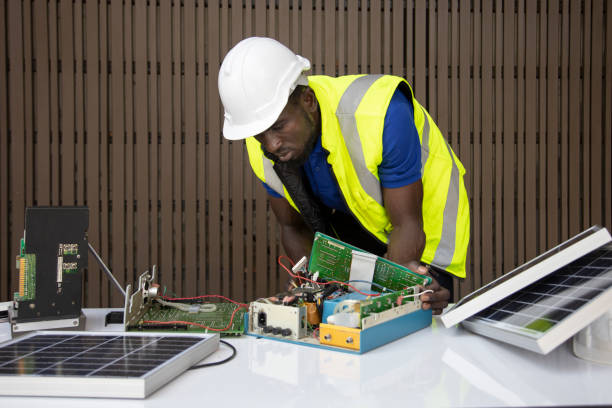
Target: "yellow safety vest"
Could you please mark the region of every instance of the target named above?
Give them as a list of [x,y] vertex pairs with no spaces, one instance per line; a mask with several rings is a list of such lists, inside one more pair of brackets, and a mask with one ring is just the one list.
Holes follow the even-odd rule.
[[[321,117],[321,139],[323,148],[329,152],[328,159],[344,199],[352,213],[363,226],[383,243],[387,243],[392,226],[382,201],[382,189],[378,175],[378,166],[382,161],[384,120],[389,103],[396,89],[401,86],[410,92],[414,109],[414,120],[421,144],[421,169],[423,189],[423,227],[427,238],[421,261],[438,267],[463,278],[466,274],[465,267],[470,225],[468,198],[463,180],[464,168],[425,109],[417,102],[408,83],[403,78],[386,75],[356,75],[343,77],[309,76],[309,85],[314,91],[320,107]],[[273,169],[274,163],[264,156],[259,142],[252,137],[246,140],[250,163],[257,177],[285,198],[299,212],[288,192]]]

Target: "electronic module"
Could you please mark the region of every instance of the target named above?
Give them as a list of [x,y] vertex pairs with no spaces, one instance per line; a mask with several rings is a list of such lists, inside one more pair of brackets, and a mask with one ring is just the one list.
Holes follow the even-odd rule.
[[209,302],[203,301],[209,296],[203,296],[192,298],[174,298],[163,295],[160,285],[155,283],[156,267],[154,266],[151,272],[147,271],[140,275],[137,288],[132,292],[131,284],[127,286],[126,291],[124,314],[124,325],[126,331],[160,331],[217,332],[223,335],[240,335],[244,333],[244,315],[246,305],[231,301],[225,302]]
[[77,327],[81,322],[82,289],[83,271],[87,266],[88,252],[87,233],[89,214],[87,207],[28,207],[25,213],[25,231],[20,243],[20,251],[16,258],[16,267],[19,272],[19,282],[18,291],[14,293],[13,301],[0,304],[0,311],[6,311],[13,332],[66,327]]
[[247,334],[301,344],[356,353],[362,353],[425,327],[431,324],[431,311],[422,311],[419,295],[425,286],[431,282],[431,278],[415,273],[404,267],[320,233],[316,233],[308,266],[305,257],[292,267],[294,279],[291,288],[284,292],[251,302],[249,306]]

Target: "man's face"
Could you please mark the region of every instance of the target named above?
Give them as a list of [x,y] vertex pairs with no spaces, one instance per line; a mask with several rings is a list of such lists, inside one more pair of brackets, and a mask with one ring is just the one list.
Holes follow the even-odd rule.
[[280,115],[276,122],[268,129],[255,137],[262,145],[265,150],[277,157],[279,161],[293,163],[300,165],[305,162],[312,150],[319,134],[316,117],[312,111],[310,102],[307,98],[314,98],[314,93],[305,97],[299,96],[296,101],[290,101]]

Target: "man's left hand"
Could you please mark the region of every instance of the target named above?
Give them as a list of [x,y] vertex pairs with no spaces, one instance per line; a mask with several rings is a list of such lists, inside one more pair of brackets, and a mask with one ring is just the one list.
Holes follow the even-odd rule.
[[446,288],[440,286],[436,279],[432,277],[432,283],[429,285],[424,287],[424,290],[432,290],[433,293],[429,292],[424,294],[419,297],[422,303],[422,309],[427,310],[431,309],[433,314],[437,315],[441,314],[443,310],[448,304],[450,297],[450,291]]
[[433,276],[429,268],[416,262],[411,262],[408,266],[410,270],[420,274],[428,276],[432,278],[432,283],[422,289],[434,291],[420,295],[420,299],[422,303],[422,309],[427,310],[431,309],[433,314],[441,314],[443,309],[447,306],[450,298],[450,291],[446,288],[442,287]]

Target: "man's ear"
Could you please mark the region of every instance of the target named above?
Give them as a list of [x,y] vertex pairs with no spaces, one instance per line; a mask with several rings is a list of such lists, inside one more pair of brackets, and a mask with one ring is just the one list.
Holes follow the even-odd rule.
[[317,112],[318,106],[318,102],[316,96],[314,92],[311,87],[307,87],[302,93],[301,98],[302,105],[306,112],[313,114]]

